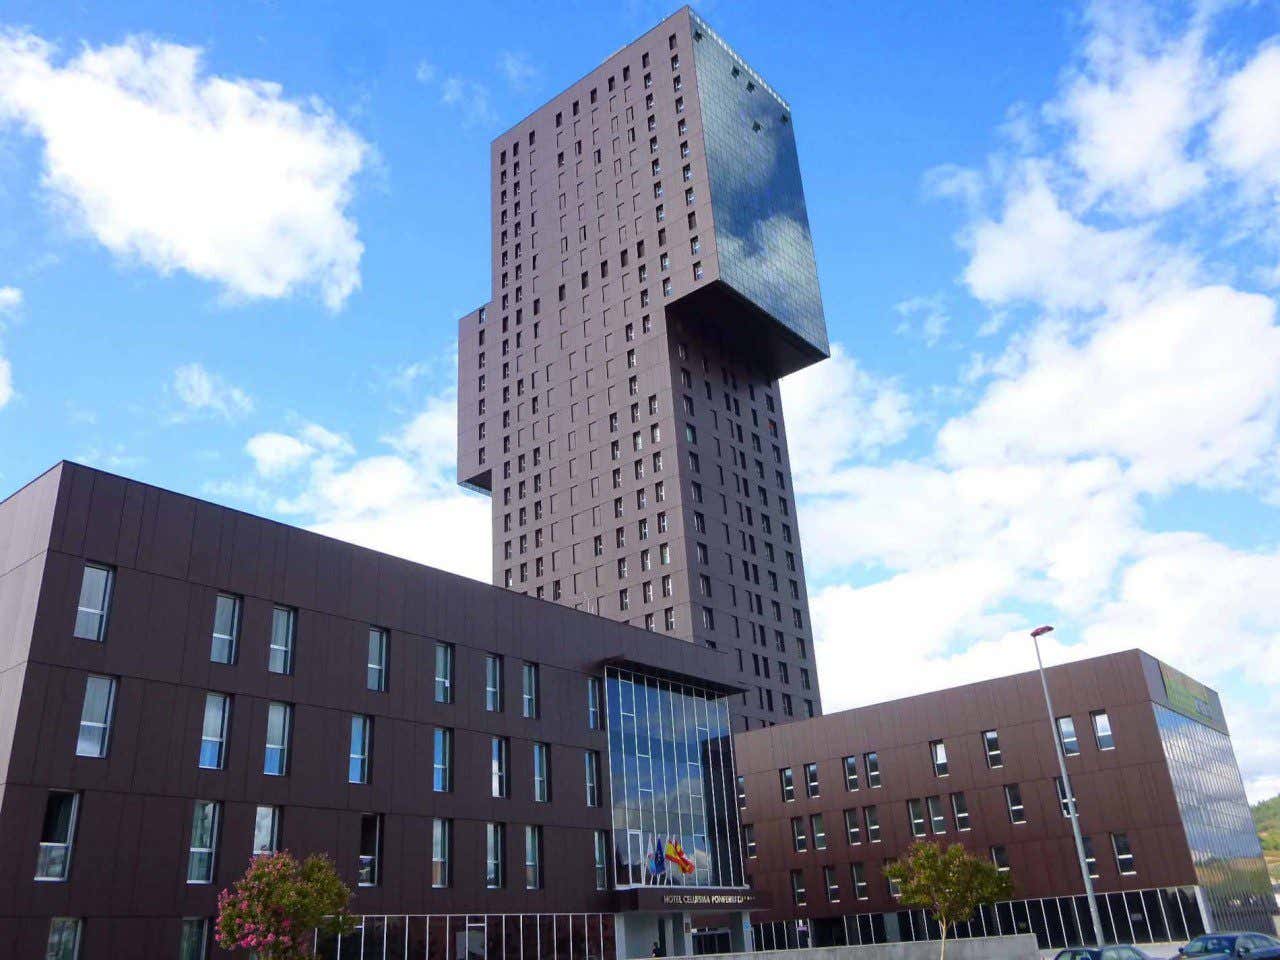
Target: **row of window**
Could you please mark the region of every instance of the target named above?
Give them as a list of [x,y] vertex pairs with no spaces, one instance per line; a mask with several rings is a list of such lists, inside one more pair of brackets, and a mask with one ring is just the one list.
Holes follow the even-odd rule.
[[[68,880],[82,795],[74,792],[53,791],[48,796],[37,858],[35,880],[44,882]],[[222,805],[219,801],[199,800],[194,801],[185,882],[195,885],[212,883],[221,833]],[[357,878],[359,886],[378,886],[382,878],[384,814],[377,813],[361,813]],[[430,884],[435,888],[449,888],[452,879],[453,821],[447,818],[432,818]],[[485,884],[490,890],[506,887],[506,823],[490,822],[485,824],[486,838]],[[251,851],[254,856],[280,851],[283,807],[262,805],[256,808]],[[525,888],[531,890],[543,888],[543,849],[541,825],[524,826],[525,862]],[[597,889],[607,889],[607,831],[594,831],[594,858]]]
[[[1117,871],[1127,877],[1136,874],[1136,866],[1127,833],[1110,833],[1109,837]],[[860,861],[849,864],[849,881],[854,900],[870,900],[865,863]],[[838,865],[823,865],[822,870],[824,894],[828,903],[838,903],[842,899]],[[790,870],[790,883],[793,902],[798,907],[807,906],[808,900],[804,870]],[[1001,844],[989,847],[989,857],[999,872],[1008,872],[1010,868],[1007,848]],[[1085,839],[1087,864],[1092,878],[1099,876],[1091,837]],[[887,893],[895,899],[901,895],[897,881],[885,875]],[[881,866],[886,866],[894,861],[885,859]]]
[[[85,757],[106,757],[109,744],[117,681],[114,677],[88,676],[75,754]],[[208,691],[205,700],[198,764],[201,769],[224,770],[233,701],[230,695]],[[288,774],[294,710],[292,703],[272,702],[268,704],[264,751],[263,773],[282,777]],[[348,761],[348,782],[355,784],[370,783],[374,717],[362,714],[351,716]],[[435,790],[444,792],[452,789],[452,729],[435,728]],[[509,739],[491,736],[490,762],[493,797],[508,797]],[[535,801],[550,801],[550,744],[533,743],[533,794]],[[600,763],[598,751],[585,750],[585,790],[588,807],[600,805]],[[603,721],[600,684],[596,678],[590,678],[588,705],[589,724],[596,729]],[[499,702],[501,685],[500,660],[490,658],[491,668],[486,675],[486,703]]]
[[[1114,749],[1114,739],[1109,716],[1104,709],[1090,713],[1097,748],[1102,751]],[[997,769],[1003,767],[1003,755],[997,730],[986,730],[981,735],[984,754],[988,768]],[[1070,756],[1079,755],[1079,743],[1071,716],[1058,718],[1058,728],[1065,755]],[[935,775],[940,778],[949,776],[949,764],[945,741],[939,740],[929,743],[930,758]],[[874,788],[882,785],[878,753],[870,752],[862,755],[863,769],[867,786]],[[855,754],[841,759],[845,790],[851,792],[860,788],[858,758]],[[811,762],[803,765],[806,797],[815,798],[821,795],[817,762]],[[779,769],[779,778],[782,800],[788,802],[796,800],[794,769],[789,766]],[[746,803],[745,783],[739,776],[739,802],[744,808]],[[1018,790],[1015,786],[1006,788],[1006,793]],[[1059,795],[1066,797],[1060,782]],[[1014,804],[1010,801],[1011,818]]]

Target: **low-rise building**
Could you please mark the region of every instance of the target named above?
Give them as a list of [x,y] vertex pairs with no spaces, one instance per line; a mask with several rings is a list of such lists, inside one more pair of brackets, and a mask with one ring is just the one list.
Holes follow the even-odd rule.
[[[936,938],[936,924],[899,903],[883,869],[917,839],[961,844],[1010,873],[1017,899],[988,908],[957,932],[961,937],[1033,931],[1044,948],[1091,942],[1092,927],[1039,676],[1024,673],[832,714],[797,724],[741,733],[735,739],[747,869],[752,885],[770,898],[771,910],[755,916],[757,941],[764,949],[806,940],[822,946]],[[1138,650],[1049,667],[1047,675],[1105,937],[1110,942],[1178,941],[1208,929],[1272,930],[1274,904],[1218,693]]]

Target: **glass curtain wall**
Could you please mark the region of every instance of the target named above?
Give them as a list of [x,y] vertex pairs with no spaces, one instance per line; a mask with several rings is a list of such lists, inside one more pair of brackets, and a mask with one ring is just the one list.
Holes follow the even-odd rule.
[[615,883],[620,888],[650,885],[744,887],[737,809],[733,791],[734,780],[731,733],[727,701],[705,689],[613,668],[606,673]]

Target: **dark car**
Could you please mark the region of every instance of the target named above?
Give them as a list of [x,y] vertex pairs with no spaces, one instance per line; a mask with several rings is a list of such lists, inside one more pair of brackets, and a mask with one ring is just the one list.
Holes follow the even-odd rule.
[[1263,934],[1248,932],[1228,932],[1202,935],[1193,939],[1178,950],[1180,956],[1200,958],[1200,960],[1223,960],[1227,958],[1251,957],[1255,960],[1277,960],[1280,956],[1280,940]]
[[1155,960],[1151,956],[1135,946],[1122,944],[1095,948],[1080,947],[1062,950],[1055,956],[1054,960]]

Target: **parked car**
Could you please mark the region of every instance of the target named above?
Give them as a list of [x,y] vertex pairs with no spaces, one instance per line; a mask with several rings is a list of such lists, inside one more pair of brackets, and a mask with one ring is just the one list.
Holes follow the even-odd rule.
[[1221,960],[1229,958],[1249,957],[1253,960],[1277,960],[1280,956],[1280,940],[1263,934],[1248,932],[1227,932],[1207,934],[1194,938],[1178,950],[1179,957],[1194,957],[1200,960]]
[[1122,944],[1095,948],[1080,947],[1062,950],[1055,956],[1054,960],[1156,960],[1136,946]]

